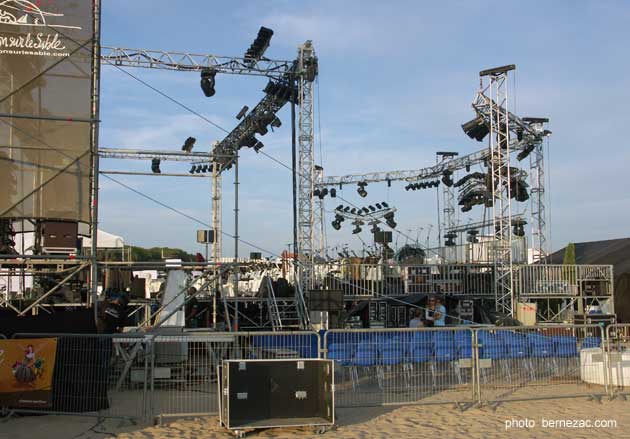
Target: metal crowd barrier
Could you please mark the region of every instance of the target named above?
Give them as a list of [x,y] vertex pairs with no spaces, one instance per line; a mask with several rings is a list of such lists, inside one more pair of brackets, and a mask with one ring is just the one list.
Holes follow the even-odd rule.
[[518,400],[534,400],[583,396],[600,398],[605,395],[626,398],[630,393],[630,325],[612,325],[605,329],[597,325],[554,325],[535,327],[447,327],[441,328],[329,330],[322,337],[313,331],[281,332],[183,333],[179,335],[124,334],[102,335],[56,334],[16,334],[14,338],[56,337],[58,341],[53,384],[53,406],[45,409],[14,409],[19,412],[119,417],[146,420],[159,416],[211,415],[217,412],[217,367],[226,359],[328,358],[335,361],[335,397],[338,407],[449,403],[462,404],[491,403]]
[[147,416],[146,408],[149,395],[146,377],[150,375],[151,337],[142,335],[112,334],[71,334],[23,333],[14,335],[12,339],[37,338],[57,338],[57,346],[52,385],[52,406],[48,408],[28,409],[16,408],[15,412],[27,412],[57,414],[64,414],[142,419]]
[[626,400],[630,394],[630,324],[614,324],[608,326],[606,329],[608,376],[611,397],[622,397]]
[[298,331],[300,332],[240,332],[214,333],[174,336],[158,336],[153,340],[154,355],[151,369],[153,373],[148,381],[152,397],[149,412],[156,416],[186,416],[217,413],[217,368],[223,360],[234,359],[320,358],[320,338],[316,332]]
[[604,336],[601,325],[554,325],[547,327],[512,327],[481,329],[476,330],[476,353],[478,357],[479,402],[498,402],[516,400],[537,400],[581,396],[600,397],[606,395],[608,390],[604,344]]
[[342,407],[418,403],[474,403],[475,376],[473,365],[473,331],[467,327],[423,329],[339,330],[329,330],[324,337],[324,357],[335,361],[335,398],[337,406]]

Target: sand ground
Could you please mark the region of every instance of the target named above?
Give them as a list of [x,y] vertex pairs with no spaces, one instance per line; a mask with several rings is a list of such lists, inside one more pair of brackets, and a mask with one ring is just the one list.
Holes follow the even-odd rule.
[[[502,404],[495,408],[489,407],[459,409],[451,405],[420,405],[400,407],[383,407],[339,409],[337,413],[337,426],[322,435],[316,434],[313,428],[271,429],[250,432],[246,437],[309,438],[386,438],[390,439],[399,438],[537,438],[544,437],[580,439],[605,438],[630,438],[630,402],[619,400],[597,402],[581,398],[555,400],[512,402]],[[171,420],[157,426],[133,425],[125,421],[111,419],[97,425],[94,418],[49,416],[12,418],[0,422],[0,439],[54,439],[58,438],[95,439],[107,438],[132,439],[202,439],[234,437],[231,433],[218,425],[218,418],[214,416],[200,418]],[[617,426],[606,428],[553,428],[541,425],[543,421],[552,419],[601,420],[614,420]],[[506,422],[512,421],[529,422],[530,428],[506,428]]]

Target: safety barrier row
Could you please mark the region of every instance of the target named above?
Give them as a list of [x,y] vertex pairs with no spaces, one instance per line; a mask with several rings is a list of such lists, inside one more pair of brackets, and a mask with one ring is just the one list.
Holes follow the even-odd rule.
[[311,332],[194,333],[160,336],[127,334],[101,335],[45,334],[15,334],[16,339],[54,337],[57,344],[55,367],[52,382],[52,404],[47,408],[29,409],[19,408],[14,411],[130,418],[147,420],[159,416],[183,416],[212,414],[217,412],[217,371],[223,359],[327,358],[335,361],[336,404],[341,407],[399,404],[434,404],[441,403],[474,404],[518,400],[533,400],[580,396],[597,397],[626,397],[630,392],[630,325],[555,325],[540,327],[460,327],[402,329],[330,330],[322,334]]

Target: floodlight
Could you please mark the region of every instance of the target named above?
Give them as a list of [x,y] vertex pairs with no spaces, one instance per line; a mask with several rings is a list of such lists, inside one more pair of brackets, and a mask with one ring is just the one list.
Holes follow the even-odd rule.
[[153,158],[152,161],[151,169],[153,173],[160,174],[161,172],[160,168],[160,164],[161,160],[157,158]]
[[201,72],[201,79],[200,84],[203,92],[206,97],[212,97],[215,93],[215,82],[216,70],[212,68],[204,68]]
[[489,129],[483,118],[478,117],[461,125],[462,129],[470,138],[478,141],[482,141],[489,132]]
[[192,150],[196,141],[197,140],[193,137],[188,137],[185,141],[183,146],[182,147],[182,151],[184,151],[188,153],[190,153]]

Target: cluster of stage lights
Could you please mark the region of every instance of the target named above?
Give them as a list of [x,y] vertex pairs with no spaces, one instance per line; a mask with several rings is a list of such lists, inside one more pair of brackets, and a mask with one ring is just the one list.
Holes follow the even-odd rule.
[[[355,207],[340,205],[335,209],[335,218],[330,225],[336,230],[340,230],[342,223],[346,220],[346,216],[355,216],[364,217],[368,215],[373,215],[382,217],[388,226],[393,229],[397,227],[394,217],[394,212],[389,210],[389,204],[384,202],[374,204],[366,207],[359,208]],[[360,218],[355,218],[352,224],[354,227],[352,234],[359,234],[362,230],[361,226],[366,223]],[[380,231],[377,225],[380,218],[376,218],[369,223],[373,226],[371,230],[374,233]],[[383,211],[388,211],[383,215],[382,216]]]
[[412,190],[415,191],[415,190],[431,188],[436,188],[439,186],[440,182],[439,180],[436,180],[432,181],[423,182],[415,183],[411,183],[404,187],[406,191]]
[[335,188],[331,188],[330,190],[325,187],[320,189],[316,188],[313,192],[313,197],[317,197],[322,200],[328,195],[332,198],[336,198],[337,193]]
[[191,174],[196,174],[203,173],[212,172],[213,168],[214,167],[210,164],[199,164],[197,165],[193,165],[189,172]]

